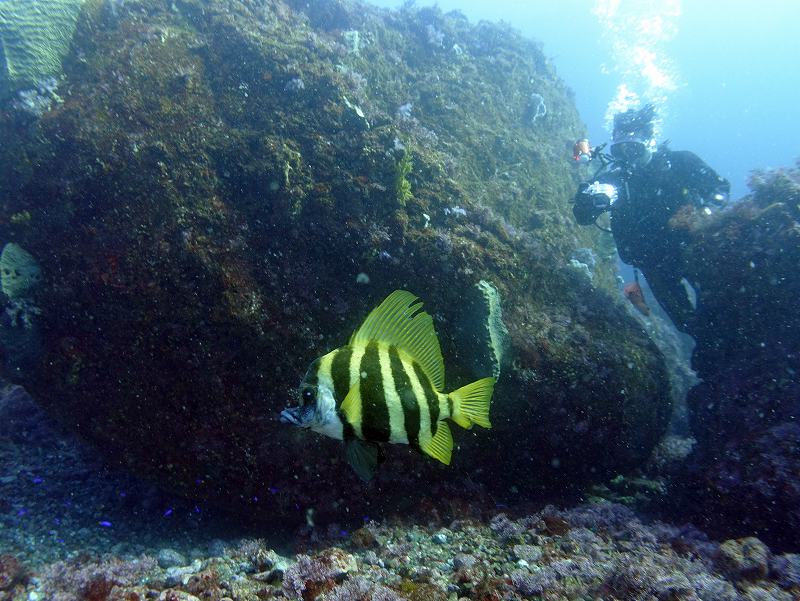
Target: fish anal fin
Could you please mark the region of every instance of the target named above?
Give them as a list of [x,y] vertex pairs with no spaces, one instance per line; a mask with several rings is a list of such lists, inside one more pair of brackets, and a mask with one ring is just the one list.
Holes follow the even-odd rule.
[[441,391],[444,385],[444,366],[439,342],[435,332],[431,316],[422,309],[422,302],[412,293],[402,290],[396,290],[368,315],[363,323],[350,339],[350,344],[366,344],[374,340],[397,348],[420,365],[436,390]]
[[450,465],[453,446],[453,438],[447,421],[439,421],[437,427],[436,434],[428,441],[424,443],[420,443],[420,449],[425,453],[446,465]]

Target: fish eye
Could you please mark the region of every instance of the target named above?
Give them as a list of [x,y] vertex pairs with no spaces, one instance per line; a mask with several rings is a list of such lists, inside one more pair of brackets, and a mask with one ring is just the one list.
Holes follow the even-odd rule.
[[314,394],[312,389],[308,388],[307,388],[302,391],[302,399],[304,403],[309,403],[313,401],[314,399]]

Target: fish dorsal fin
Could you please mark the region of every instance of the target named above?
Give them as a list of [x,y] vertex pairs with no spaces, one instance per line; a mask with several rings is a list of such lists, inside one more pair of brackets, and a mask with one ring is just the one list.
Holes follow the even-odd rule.
[[432,317],[422,309],[422,302],[412,293],[402,290],[395,290],[382,303],[371,312],[361,326],[351,337],[350,344],[366,344],[372,340],[395,346],[419,364],[437,391],[442,391],[444,384],[444,367],[439,342],[434,329]]

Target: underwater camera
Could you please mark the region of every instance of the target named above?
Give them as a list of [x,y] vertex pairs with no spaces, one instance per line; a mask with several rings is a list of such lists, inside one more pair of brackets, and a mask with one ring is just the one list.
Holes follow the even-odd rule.
[[592,183],[585,183],[581,184],[574,198],[573,212],[577,222],[581,225],[588,225],[595,222],[599,216],[610,209],[616,201],[618,197],[618,191],[616,186],[610,183],[602,183],[597,180]]
[[603,183],[596,181],[592,183],[583,183],[579,188],[574,202],[592,206],[595,211],[605,211],[610,209],[616,201],[618,197],[617,187],[610,183]]

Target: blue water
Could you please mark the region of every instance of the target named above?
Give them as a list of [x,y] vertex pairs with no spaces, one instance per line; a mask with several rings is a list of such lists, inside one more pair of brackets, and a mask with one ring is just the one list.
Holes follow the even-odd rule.
[[[795,0],[767,0],[759,3],[687,0],[568,0],[557,2],[510,0],[440,0],[434,3],[444,11],[459,10],[472,20],[504,20],[541,43],[562,78],[575,91],[576,103],[594,145],[608,138],[605,113],[619,86],[625,84],[645,101],[656,100],[663,117],[661,140],[670,139],[672,148],[692,150],[731,182],[732,199],[747,193],[746,180],[751,169],[791,166],[800,155],[800,124],[797,95],[800,85],[800,71],[795,67],[800,49],[796,26],[800,21],[800,3]],[[620,44],[638,47],[671,77],[672,89],[652,85],[627,53],[613,52]],[[638,35],[637,28],[657,22],[661,32]],[[396,8],[404,4],[397,0],[371,0],[374,5]],[[596,13],[618,5],[617,10],[605,20]],[[435,4],[421,0],[416,6]]]

